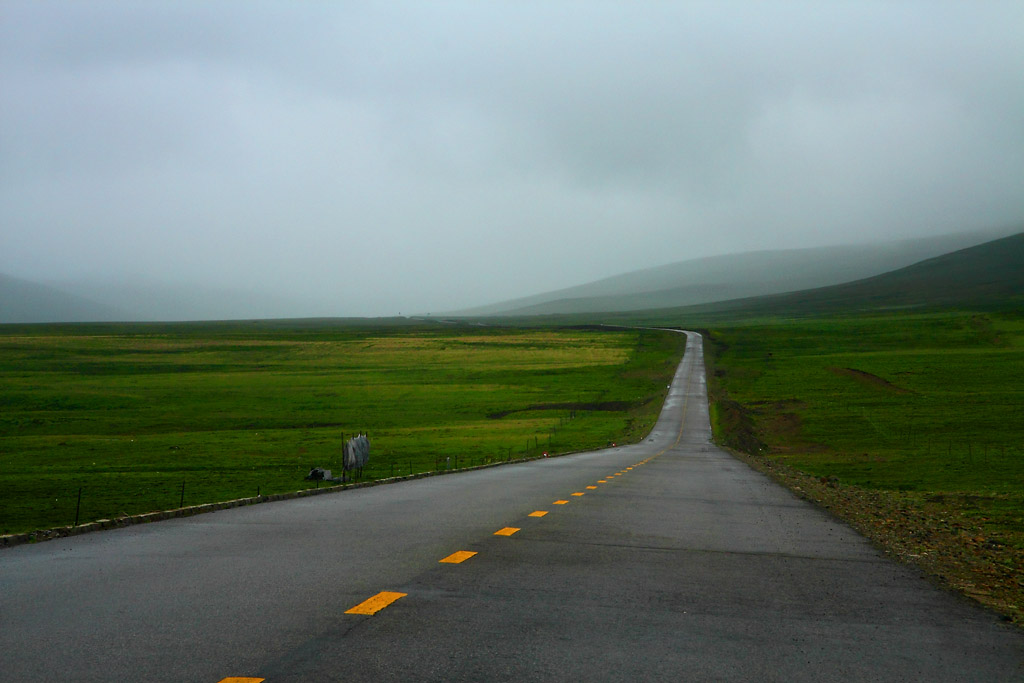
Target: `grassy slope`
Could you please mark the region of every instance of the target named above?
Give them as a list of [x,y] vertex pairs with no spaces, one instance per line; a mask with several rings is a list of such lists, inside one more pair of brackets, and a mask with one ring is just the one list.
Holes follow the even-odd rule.
[[697,319],[707,322],[771,317],[840,314],[886,310],[938,310],[954,307],[969,309],[996,309],[1019,308],[1024,304],[1024,232],[934,258],[892,272],[859,281],[817,289],[682,308],[633,312],[629,317],[642,320]]
[[[546,447],[559,452],[642,436],[655,419],[667,381],[681,352],[681,336],[659,333],[410,327],[404,322],[363,330],[339,320],[239,323],[33,326],[0,326],[0,533],[68,524],[74,520],[78,487],[84,487],[81,521],[179,506],[183,482],[186,505],[303,488],[303,477],[313,465],[338,470],[342,435],[367,430],[373,442],[370,477],[432,470],[449,456],[459,466],[535,454]],[[545,409],[542,404],[623,402],[621,410]],[[517,410],[498,420],[487,415]]]

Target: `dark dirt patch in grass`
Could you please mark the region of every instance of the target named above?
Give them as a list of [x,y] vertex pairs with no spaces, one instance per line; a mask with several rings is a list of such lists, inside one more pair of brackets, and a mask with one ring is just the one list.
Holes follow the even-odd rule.
[[765,444],[758,438],[750,412],[739,403],[728,399],[717,400],[714,407],[714,420],[722,435],[724,445],[747,452],[759,453],[765,448]]
[[533,404],[525,407],[490,413],[486,416],[491,419],[500,419],[515,413],[534,411],[559,410],[604,411],[627,411],[645,405],[650,402],[650,400],[639,402],[616,401],[596,402],[573,402]]
[[[767,427],[773,433],[778,434],[789,435],[794,438],[799,435],[801,430],[801,421],[800,416],[795,413],[790,413],[780,412],[773,415],[765,421]],[[784,452],[792,449],[788,447],[777,446],[773,448],[773,452]]]
[[877,387],[895,393],[904,394],[914,393],[904,388],[894,385],[885,379],[874,374],[853,368],[846,368],[830,367],[827,369],[837,375],[850,377],[865,385]]

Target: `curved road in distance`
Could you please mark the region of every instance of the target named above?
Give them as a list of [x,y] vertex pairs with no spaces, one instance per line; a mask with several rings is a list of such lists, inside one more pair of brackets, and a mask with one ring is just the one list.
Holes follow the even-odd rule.
[[0,552],[0,681],[160,681],[213,683],[234,677],[250,681],[502,680],[867,680],[1024,680],[1024,635],[987,612],[926,582],[915,570],[892,563],[846,526],[711,445],[701,339],[689,332],[688,344],[657,425],[645,442],[612,449],[245,508],[10,548]]

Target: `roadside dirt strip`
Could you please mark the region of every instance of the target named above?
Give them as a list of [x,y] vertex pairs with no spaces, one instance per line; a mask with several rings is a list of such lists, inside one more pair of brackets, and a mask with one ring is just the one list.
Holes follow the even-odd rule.
[[594,680],[1024,680],[1024,635],[984,610],[932,586],[912,570],[889,561],[849,528],[711,445],[700,338],[692,333],[659,422],[643,444],[258,506],[16,547],[0,554],[0,680],[117,680],[238,682],[428,680],[446,681],[587,679]]

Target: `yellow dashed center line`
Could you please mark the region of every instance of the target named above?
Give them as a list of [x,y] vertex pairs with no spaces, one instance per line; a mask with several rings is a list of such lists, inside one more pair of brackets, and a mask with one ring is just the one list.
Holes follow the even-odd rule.
[[458,551],[439,561],[441,563],[450,563],[454,564],[461,563],[477,554],[475,551]]
[[373,615],[397,600],[408,595],[405,593],[387,591],[383,591],[368,599],[345,612],[347,614]]
[[266,680],[264,678],[242,677],[229,677],[221,680],[217,683],[261,683]]
[[[399,592],[383,591],[345,612],[351,614],[373,615],[408,594]],[[461,563],[479,553],[472,551],[458,551],[439,561],[443,563]],[[613,477],[620,476],[626,472],[631,470],[666,452],[668,447],[655,455],[612,475],[597,481],[597,483],[607,483]],[[264,678],[242,677],[227,677],[217,683],[263,683]],[[495,535],[510,536],[518,532],[520,528],[506,527],[495,532]],[[680,430],[674,445],[678,444],[681,438],[685,421],[686,405],[688,401],[684,400],[683,412],[684,419],[680,426]],[[530,517],[544,517],[549,511],[539,510],[529,513]],[[569,500],[557,500],[552,504],[561,505],[569,504]],[[584,496],[585,492],[573,492],[571,496]],[[586,486],[590,490],[596,490],[597,486]]]

